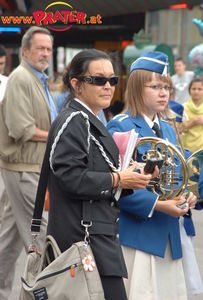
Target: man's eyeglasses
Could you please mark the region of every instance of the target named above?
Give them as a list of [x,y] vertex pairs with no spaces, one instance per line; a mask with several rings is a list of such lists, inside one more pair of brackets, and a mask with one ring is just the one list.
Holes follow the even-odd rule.
[[108,83],[109,81],[110,86],[116,86],[118,84],[119,78],[118,76],[109,77],[108,79],[108,77],[98,76],[81,76],[79,77],[78,78],[78,79],[83,81],[87,83],[99,86],[104,86],[108,80]]
[[171,91],[173,91],[173,87],[171,86],[167,86],[155,85],[149,86],[151,85],[145,85],[145,87],[148,87],[154,90],[160,90],[165,89],[165,91],[173,92]]

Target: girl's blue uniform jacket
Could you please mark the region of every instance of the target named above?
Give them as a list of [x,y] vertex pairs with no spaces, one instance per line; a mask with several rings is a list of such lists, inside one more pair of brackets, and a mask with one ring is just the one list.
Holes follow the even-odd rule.
[[[182,257],[182,253],[179,228],[179,219],[154,210],[152,217],[148,217],[151,212],[157,198],[157,195],[146,189],[141,189],[137,190],[134,190],[134,194],[120,198],[119,202],[121,210],[119,224],[119,232],[121,244],[127,246],[152,254],[157,256],[164,257],[168,239],[170,240],[172,256],[174,260]],[[118,115],[107,124],[107,128],[112,135],[115,132],[125,132],[134,129],[139,134],[139,138],[146,137],[156,137],[154,133],[145,120],[139,116],[133,117],[128,114]],[[176,145],[176,135],[172,126],[166,122],[159,120],[161,132],[162,132],[163,139],[167,140]],[[141,156],[145,153],[146,145],[142,145],[138,149],[137,161],[141,161]]]
[[201,199],[203,199],[203,165],[202,165],[199,178],[198,189],[199,194]]
[[[189,210],[190,214],[190,218],[184,218],[184,220],[183,224],[186,232],[188,236],[195,236],[195,229],[194,224],[192,218],[192,212],[190,211]],[[192,152],[190,150],[184,149],[185,159],[187,160],[192,154]],[[195,206],[195,209],[198,210],[202,210],[202,206],[197,202]],[[203,177],[203,172],[202,175]]]

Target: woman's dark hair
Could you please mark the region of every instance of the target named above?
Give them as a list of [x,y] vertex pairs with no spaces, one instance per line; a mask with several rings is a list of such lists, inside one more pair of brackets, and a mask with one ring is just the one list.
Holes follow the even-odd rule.
[[190,94],[190,90],[193,83],[198,82],[202,83],[203,86],[203,78],[199,76],[197,76],[193,78],[190,83],[188,89]]
[[102,59],[107,59],[112,63],[114,71],[115,71],[115,67],[117,57],[118,59],[117,53],[112,53],[108,55],[108,54],[99,50],[93,49],[85,49],[87,50],[83,50],[74,56],[71,62],[66,68],[63,74],[63,75],[62,79],[64,83],[70,91],[70,94],[69,94],[64,106],[66,106],[70,101],[74,99],[75,95],[74,89],[72,87],[70,82],[72,78],[77,78],[79,81],[79,77],[84,75],[88,69],[89,65],[92,61],[94,61]]

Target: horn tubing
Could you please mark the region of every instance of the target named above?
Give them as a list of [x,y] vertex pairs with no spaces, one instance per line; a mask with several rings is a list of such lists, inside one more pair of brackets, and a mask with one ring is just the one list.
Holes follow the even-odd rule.
[[[163,200],[170,199],[178,200],[182,194],[183,194],[188,183],[188,167],[185,158],[177,148],[173,144],[169,142],[159,138],[149,137],[145,137],[140,139],[139,143],[136,145],[134,153],[134,159],[137,160],[138,149],[141,145],[145,144],[149,144],[149,149],[147,149],[145,153],[142,157],[142,159],[145,163],[152,157],[159,157],[164,159],[164,162],[159,174],[158,181],[151,187],[151,191],[159,196],[159,200]],[[174,163],[174,158],[176,154],[180,162],[180,166],[182,175],[183,176],[181,185],[176,188],[175,184],[179,183],[178,177],[179,173],[175,172],[175,167],[179,166]],[[171,190],[168,190],[164,187],[170,184]],[[160,185],[159,186],[159,192],[156,191],[156,184]],[[167,190],[168,194],[165,194]]]

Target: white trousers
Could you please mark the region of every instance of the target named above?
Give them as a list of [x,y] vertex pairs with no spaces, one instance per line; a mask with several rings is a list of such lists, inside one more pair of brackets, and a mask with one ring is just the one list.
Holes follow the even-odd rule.
[[[7,194],[6,195],[6,199],[0,232],[0,300],[7,300],[9,295],[11,292],[14,278],[15,268],[15,264],[24,246],[27,251],[32,242],[32,238],[30,232],[31,221],[33,214],[35,200],[39,178],[39,174],[23,172],[15,172],[3,169],[0,170],[3,178]],[[44,245],[44,241],[46,232],[47,221],[43,218],[40,232],[40,236],[36,240],[36,246],[41,251]]]
[[[186,283],[187,293],[189,295],[196,295],[202,293],[203,293],[203,285],[201,277],[196,259],[194,250],[193,245],[193,237],[187,235],[183,224],[184,222],[184,218],[180,217],[179,221],[180,227],[181,240],[183,255],[183,266],[185,279]],[[203,300],[203,295],[202,298]]]

